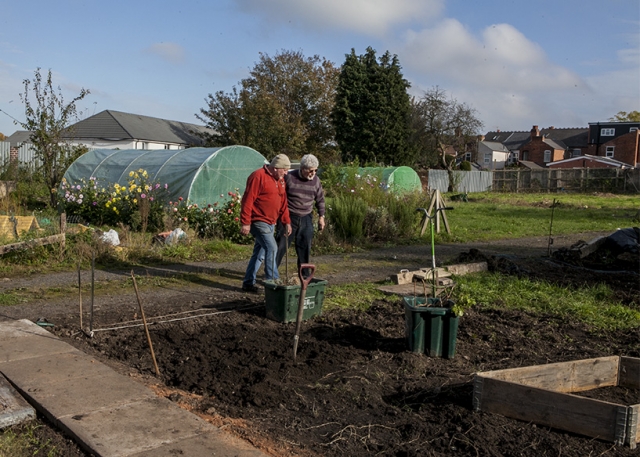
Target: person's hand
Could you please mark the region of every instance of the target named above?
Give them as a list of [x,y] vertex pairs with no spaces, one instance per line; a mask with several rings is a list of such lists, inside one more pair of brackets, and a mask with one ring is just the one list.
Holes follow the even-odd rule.
[[250,233],[250,225],[242,225],[240,230],[241,234],[246,236],[247,235]]
[[323,231],[325,227],[325,218],[324,216],[320,216],[318,222],[318,226],[320,231]]
[[287,237],[291,235],[292,233],[292,228],[291,224],[286,224],[285,227],[285,232]]

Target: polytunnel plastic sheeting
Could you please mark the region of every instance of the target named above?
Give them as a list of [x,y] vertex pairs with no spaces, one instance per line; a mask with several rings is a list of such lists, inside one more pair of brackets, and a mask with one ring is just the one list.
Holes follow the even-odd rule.
[[384,183],[388,185],[389,190],[400,193],[405,192],[422,192],[422,185],[418,174],[411,167],[405,166],[400,166],[398,167],[370,167],[360,168],[360,172],[363,174],[380,175]]
[[130,171],[147,170],[150,182],[168,185],[169,195],[164,197],[167,201],[174,200],[180,197],[192,203],[205,204],[226,200],[228,192],[238,190],[244,192],[246,180],[251,173],[267,163],[265,157],[254,149],[243,146],[229,146],[217,148],[192,148],[177,150],[124,150],[98,149],[87,152],[73,163],[63,177],[71,184],[86,181],[95,176],[99,186],[104,187],[117,183],[124,186],[128,184]]

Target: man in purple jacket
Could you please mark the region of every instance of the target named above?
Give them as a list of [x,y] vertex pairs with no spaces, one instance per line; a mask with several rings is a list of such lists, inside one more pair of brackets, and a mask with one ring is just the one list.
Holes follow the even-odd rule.
[[[313,219],[314,204],[319,216],[318,227],[321,232],[325,226],[325,208],[324,191],[317,173],[319,162],[314,155],[309,154],[303,156],[300,162],[300,169],[291,171],[285,176],[287,198],[292,230],[291,236],[286,237],[283,230],[278,230],[277,238],[278,248],[276,261],[279,266],[291,242],[295,240],[298,270],[303,263],[309,263],[312,239],[314,234]],[[310,271],[303,271],[303,277],[308,277]]]

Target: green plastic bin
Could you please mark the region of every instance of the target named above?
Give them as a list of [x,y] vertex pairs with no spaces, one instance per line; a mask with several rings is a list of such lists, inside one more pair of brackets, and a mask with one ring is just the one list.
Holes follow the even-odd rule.
[[448,308],[433,306],[441,303],[438,298],[404,297],[405,313],[405,328],[407,340],[410,350],[415,353],[425,353],[432,357],[454,358],[455,350],[459,318]]
[[[270,280],[264,282],[265,290],[266,312],[267,318],[280,322],[296,322],[301,288],[299,285],[287,285],[277,284]],[[304,321],[321,314],[327,280],[312,278],[307,286],[304,300],[302,320]]]

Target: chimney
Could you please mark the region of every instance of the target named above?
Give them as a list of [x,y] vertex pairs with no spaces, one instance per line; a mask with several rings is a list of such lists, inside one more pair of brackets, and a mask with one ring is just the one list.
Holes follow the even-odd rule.
[[531,138],[539,137],[540,135],[540,131],[538,126],[536,125],[535,124],[531,130]]
[[549,130],[552,130],[556,128],[553,126],[548,127]]
[[483,135],[478,135],[477,138],[478,141],[480,142],[485,140],[485,136]]

